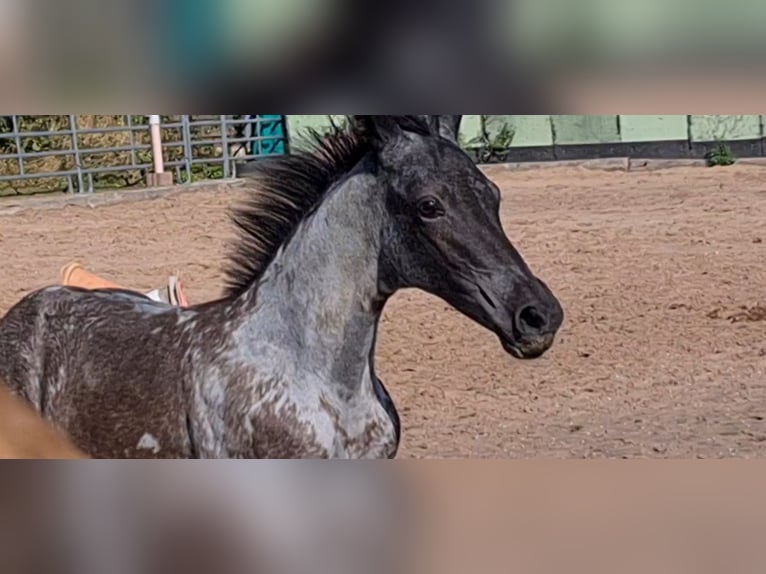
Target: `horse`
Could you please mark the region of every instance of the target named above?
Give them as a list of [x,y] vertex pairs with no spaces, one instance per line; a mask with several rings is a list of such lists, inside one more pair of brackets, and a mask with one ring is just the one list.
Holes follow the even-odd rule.
[[43,419],[29,406],[11,394],[7,385],[0,382],[0,459],[53,459],[62,460],[86,458],[84,454],[72,444],[64,434]]
[[395,458],[401,440],[400,420],[395,405],[374,367],[379,321],[387,301],[401,289],[418,288],[438,297],[495,335],[506,352],[516,359],[535,359],[551,348],[564,317],[562,306],[547,284],[534,274],[504,232],[499,216],[500,190],[454,142],[435,133],[420,116],[354,116],[328,133],[308,132],[305,148],[288,155],[259,159],[246,166],[246,199],[230,211],[238,239],[232,245],[224,272],[227,286],[219,299],[181,309],[126,290],[52,286],[27,294],[0,319],[0,373],[18,394],[70,435],[77,446],[94,458]]

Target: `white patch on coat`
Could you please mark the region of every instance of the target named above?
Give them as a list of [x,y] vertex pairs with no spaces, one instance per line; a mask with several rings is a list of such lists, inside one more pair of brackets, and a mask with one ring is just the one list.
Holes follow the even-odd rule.
[[145,433],[141,438],[137,444],[137,448],[141,450],[151,450],[154,455],[158,454],[161,449],[160,443],[158,441],[154,436],[149,433]]

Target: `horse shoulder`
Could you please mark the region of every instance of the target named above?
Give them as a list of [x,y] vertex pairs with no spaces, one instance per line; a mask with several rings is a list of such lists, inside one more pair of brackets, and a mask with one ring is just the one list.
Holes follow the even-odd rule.
[[[271,458],[275,459],[294,458],[327,458],[332,454],[333,442],[331,418],[318,410],[319,399],[311,384],[295,384],[292,374],[270,374],[253,366],[233,367],[225,373],[205,374],[198,383],[192,406],[195,433],[203,456],[225,456],[233,458]],[[225,437],[226,446],[220,438]]]

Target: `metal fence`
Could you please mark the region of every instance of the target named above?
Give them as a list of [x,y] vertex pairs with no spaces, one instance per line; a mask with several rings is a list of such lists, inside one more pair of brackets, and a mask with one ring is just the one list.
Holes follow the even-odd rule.
[[[71,115],[29,116],[0,116],[0,196],[50,191],[91,192],[99,188],[129,187],[143,185],[147,174],[152,173],[154,160],[148,115]],[[177,115],[160,117],[161,146],[165,171],[173,173],[175,183],[186,183],[199,179],[227,178],[236,175],[237,163],[260,157],[288,153],[289,145],[285,115]]]

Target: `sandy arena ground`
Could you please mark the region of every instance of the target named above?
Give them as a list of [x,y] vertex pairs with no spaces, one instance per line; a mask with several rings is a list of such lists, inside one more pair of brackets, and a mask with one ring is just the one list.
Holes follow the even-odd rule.
[[[506,229],[533,269],[550,284],[563,303],[568,317],[557,344],[543,359],[521,363],[504,354],[495,338],[439,301],[420,292],[402,292],[387,306],[378,354],[380,374],[397,402],[404,424],[402,457],[755,457],[766,453],[766,169],[739,166],[730,168],[683,168],[650,172],[608,172],[566,168],[514,172],[498,166],[487,170],[504,191],[503,218]],[[60,266],[77,259],[107,278],[144,290],[160,285],[170,273],[180,272],[193,303],[220,295],[220,263],[230,230],[225,210],[236,198],[236,192],[215,190],[97,208],[79,207],[27,211],[0,217],[0,246],[3,264],[0,279],[0,313],[29,291],[57,280]]]

